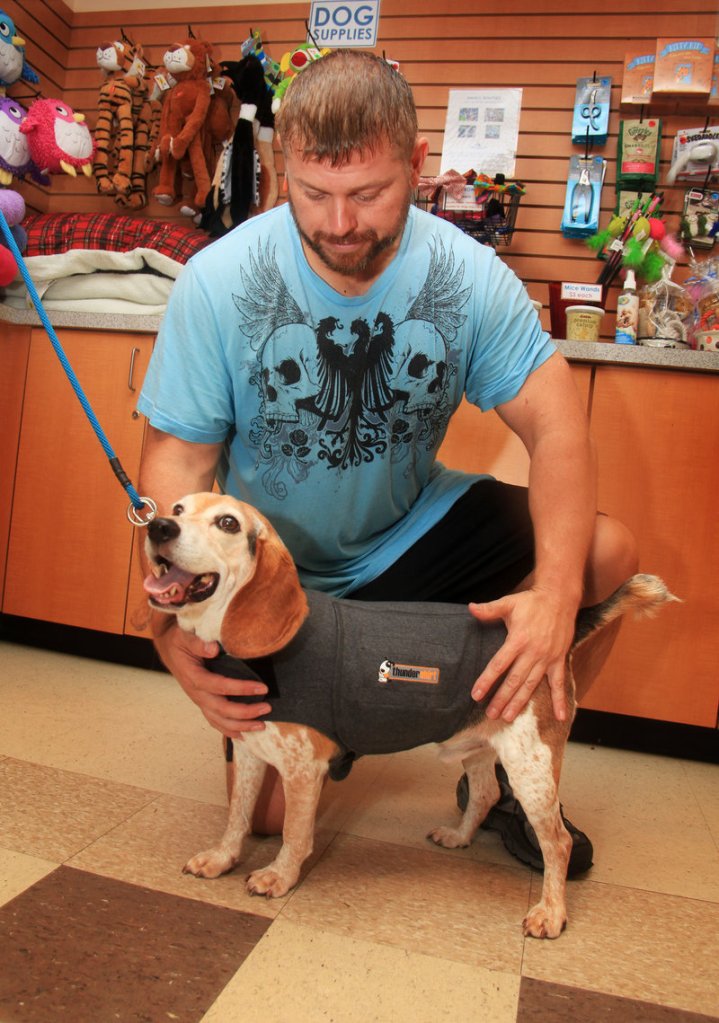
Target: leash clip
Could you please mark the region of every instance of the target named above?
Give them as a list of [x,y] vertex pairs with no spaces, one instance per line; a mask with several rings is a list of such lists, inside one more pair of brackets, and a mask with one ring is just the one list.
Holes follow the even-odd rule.
[[157,516],[157,505],[150,497],[142,497],[142,505],[138,507],[131,503],[127,510],[127,517],[133,526],[145,527]]

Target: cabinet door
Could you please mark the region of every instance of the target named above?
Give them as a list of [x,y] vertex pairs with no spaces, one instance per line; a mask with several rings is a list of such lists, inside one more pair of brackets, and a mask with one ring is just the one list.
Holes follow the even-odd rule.
[[[439,460],[448,467],[476,473],[488,473],[507,483],[526,486],[528,480],[529,458],[522,442],[503,422],[494,411],[482,412],[464,399],[451,421],[438,455]],[[571,365],[572,374],[582,397],[584,406],[588,408],[591,373],[591,366],[584,364]]]
[[[125,515],[130,501],[112,472],[105,454],[43,330],[35,329],[32,333],[8,555],[6,588],[3,609],[7,613],[115,633],[123,632],[131,558],[133,530]],[[145,421],[135,411],[136,392],[149,360],[152,338],[143,335],[67,330],[60,335],[61,343],[102,428],[129,477],[137,482]]]
[[3,419],[0,435],[0,601],[2,596],[15,474],[20,431],[20,426],[30,341],[30,327],[3,323],[0,347],[0,407]]
[[641,571],[658,574],[684,603],[666,607],[654,621],[625,621],[608,662],[582,705],[589,708],[707,727],[716,726],[719,701],[719,644],[717,640],[719,551],[716,514],[719,487],[716,461],[719,450],[719,379],[713,375],[620,367],[597,367],[592,406],[592,428],[598,447],[600,471],[599,507],[624,521],[634,532],[639,543]]

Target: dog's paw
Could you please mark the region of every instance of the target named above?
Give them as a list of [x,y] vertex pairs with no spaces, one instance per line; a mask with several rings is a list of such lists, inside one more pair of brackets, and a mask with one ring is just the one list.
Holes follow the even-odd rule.
[[458,829],[446,826],[440,826],[428,833],[427,838],[436,844],[445,848],[463,848],[471,845],[471,840]]
[[551,910],[541,903],[531,909],[523,921],[523,935],[539,938],[558,938],[566,927],[567,919],[564,909],[556,910]]
[[270,866],[255,871],[247,878],[246,887],[250,895],[264,895],[268,898],[278,898],[287,894],[297,881],[297,877],[286,877]]
[[228,852],[220,849],[212,849],[200,853],[190,859],[183,868],[183,872],[199,877],[213,879],[231,870],[237,864],[238,859]]

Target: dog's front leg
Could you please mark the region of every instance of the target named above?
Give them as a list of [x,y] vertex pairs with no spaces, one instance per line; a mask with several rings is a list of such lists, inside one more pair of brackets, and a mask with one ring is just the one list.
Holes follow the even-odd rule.
[[495,771],[496,754],[493,748],[486,747],[462,761],[468,781],[468,799],[464,814],[458,826],[441,826],[432,830],[427,837],[444,848],[462,848],[470,845],[480,824],[499,797],[499,788]]
[[246,739],[234,741],[234,767],[235,775],[226,829],[218,845],[195,856],[184,866],[183,872],[206,878],[215,878],[230,870],[240,861],[244,839],[250,831],[253,813],[263,781],[267,765],[249,751],[250,742]]
[[275,860],[266,867],[254,871],[247,880],[247,889],[251,894],[282,897],[297,883],[302,865],[313,850],[314,826],[317,808],[328,764],[315,761],[310,764],[304,764],[300,770],[282,776],[285,799],[285,815],[282,838],[283,844]]

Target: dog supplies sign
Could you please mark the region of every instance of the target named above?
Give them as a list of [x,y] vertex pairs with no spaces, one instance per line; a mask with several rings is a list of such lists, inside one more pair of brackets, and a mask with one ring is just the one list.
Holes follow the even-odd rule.
[[309,32],[311,40],[320,47],[338,48],[345,47],[376,47],[378,29],[380,0],[313,0],[310,11]]

